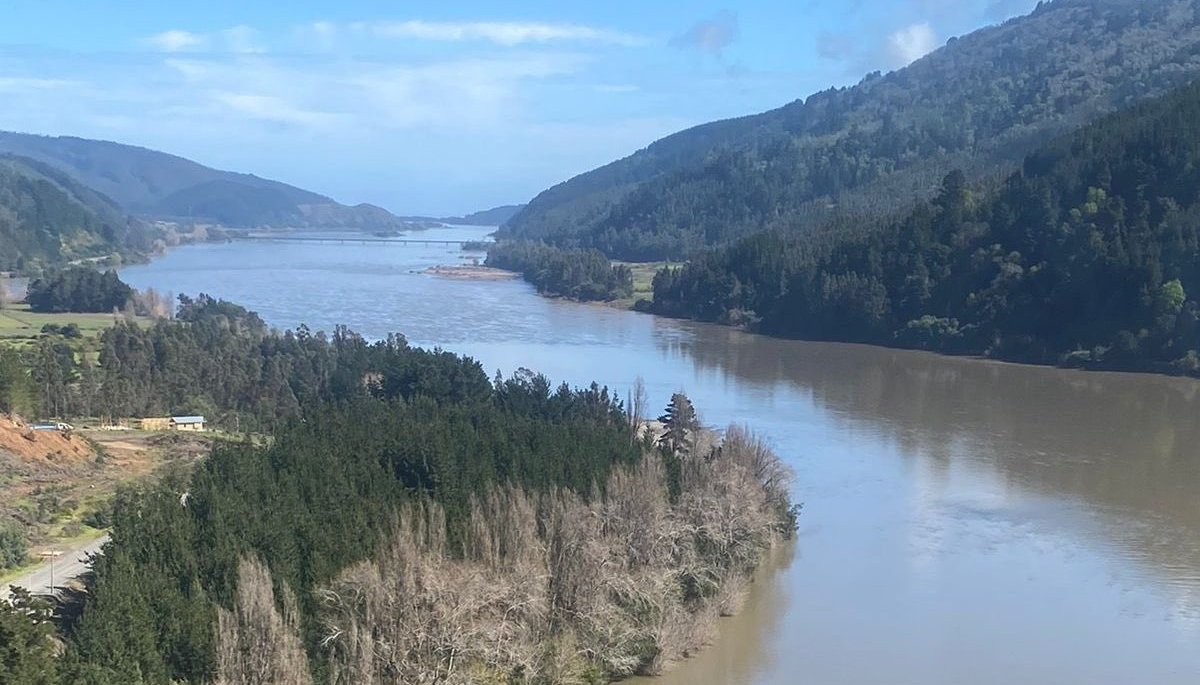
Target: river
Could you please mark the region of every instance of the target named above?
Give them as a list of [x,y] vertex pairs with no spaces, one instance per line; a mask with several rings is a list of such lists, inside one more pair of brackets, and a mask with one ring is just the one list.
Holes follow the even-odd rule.
[[[637,377],[644,377],[653,406],[664,406],[673,391],[685,390],[708,424],[745,423],[770,439],[798,473],[794,497],[804,505],[797,542],[765,568],[739,616],[725,620],[715,645],[652,683],[660,685],[880,685],[1196,685],[1200,679],[1200,382],[1147,375],[1092,373],[1011,365],[860,346],[776,340],[723,328],[541,298],[526,283],[451,280],[419,273],[431,265],[457,263],[463,255],[451,247],[249,242],[183,247],[150,264],[126,268],[122,275],[135,287],[224,297],[254,308],[273,326],[327,329],[341,322],[373,339],[397,330],[414,343],[464,353],[507,375],[522,365],[578,385],[596,380],[624,394]],[[429,234],[440,239],[481,238],[486,229],[452,228]]]

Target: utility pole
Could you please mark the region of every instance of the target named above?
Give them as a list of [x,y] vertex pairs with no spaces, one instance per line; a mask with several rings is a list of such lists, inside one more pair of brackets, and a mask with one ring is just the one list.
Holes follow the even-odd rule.
[[54,559],[62,555],[61,551],[48,550],[40,553],[39,556],[49,560],[50,570],[50,575],[49,594],[53,594],[55,586],[54,569]]

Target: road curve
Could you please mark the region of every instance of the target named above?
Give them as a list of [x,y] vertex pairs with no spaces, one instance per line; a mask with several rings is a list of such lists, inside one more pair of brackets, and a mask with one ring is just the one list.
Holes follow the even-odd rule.
[[65,551],[51,563],[48,561],[39,565],[21,576],[7,582],[0,592],[6,599],[10,593],[10,586],[23,588],[36,595],[50,593],[52,581],[54,586],[61,586],[88,571],[87,557],[98,552],[110,540],[107,534],[101,537]]

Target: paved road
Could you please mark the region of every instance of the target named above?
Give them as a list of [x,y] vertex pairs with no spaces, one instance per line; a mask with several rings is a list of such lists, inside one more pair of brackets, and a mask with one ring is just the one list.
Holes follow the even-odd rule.
[[86,562],[88,555],[97,553],[110,538],[107,534],[100,538],[64,552],[51,563],[47,562],[40,565],[23,575],[6,583],[2,591],[5,598],[9,595],[9,586],[17,586],[28,590],[34,594],[49,594],[51,590],[51,577],[55,586],[62,586],[68,581],[82,575],[88,567]]

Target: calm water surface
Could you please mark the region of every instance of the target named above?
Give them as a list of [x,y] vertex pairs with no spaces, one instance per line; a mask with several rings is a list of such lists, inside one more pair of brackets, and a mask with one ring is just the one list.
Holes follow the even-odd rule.
[[[122,272],[133,285],[180,293],[205,292],[248,305],[275,326],[327,329],[341,322],[372,338],[397,330],[416,343],[466,353],[507,374],[522,365],[577,384],[598,380],[624,394],[636,377],[643,376],[656,406],[683,388],[710,424],[745,423],[771,438],[799,474],[794,496],[805,505],[795,552],[779,556],[761,576],[741,615],[725,621],[717,644],[653,684],[1039,685],[1200,684],[1200,382],[1151,376],[1086,373],[990,363],[858,346],[773,340],[713,327],[540,298],[524,282],[458,282],[419,273],[429,265],[457,263],[462,253],[443,247],[295,243],[198,246],[180,249],[158,261]],[[485,229],[445,229],[431,238],[479,238]]]

